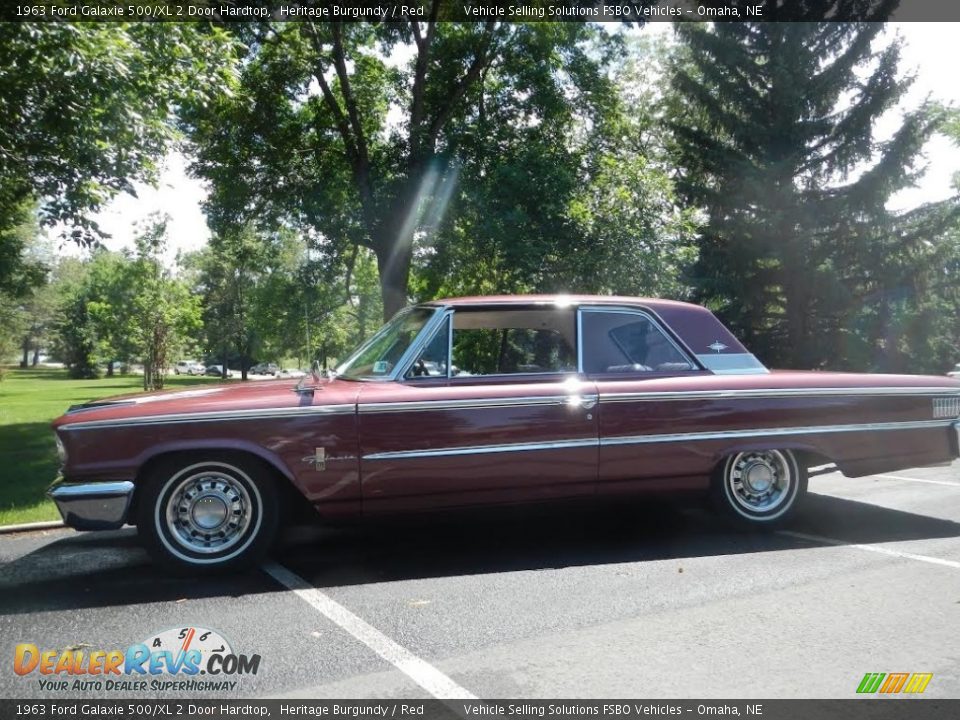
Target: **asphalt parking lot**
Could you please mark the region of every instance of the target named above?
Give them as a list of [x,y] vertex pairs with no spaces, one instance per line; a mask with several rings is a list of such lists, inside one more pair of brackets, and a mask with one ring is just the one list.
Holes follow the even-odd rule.
[[[516,509],[338,529],[298,528],[290,532],[265,568],[241,576],[188,579],[166,575],[150,564],[131,529],[108,533],[79,533],[63,530],[0,536],[0,697],[63,697],[39,688],[37,673],[19,678],[11,668],[15,645],[30,641],[42,648],[121,649],[172,628],[215,629],[238,652],[263,658],[257,674],[241,676],[234,692],[183,693],[195,697],[419,698],[472,695],[479,698],[852,698],[865,672],[930,672],[925,697],[960,697],[960,462],[950,467],[919,469],[854,480],[831,474],[813,478],[804,511],[784,530],[770,534],[735,531],[700,508],[651,503],[608,508]],[[136,697],[136,693],[91,691],[91,697]]]

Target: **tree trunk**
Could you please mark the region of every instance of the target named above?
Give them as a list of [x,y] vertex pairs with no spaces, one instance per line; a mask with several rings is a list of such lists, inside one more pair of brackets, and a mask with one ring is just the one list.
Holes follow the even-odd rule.
[[107,377],[113,377],[114,375],[114,361],[110,360],[112,361],[108,361],[107,366]]
[[32,362],[31,363],[32,367],[37,367],[39,363],[40,345],[35,343],[33,350]]
[[29,336],[25,336],[23,339],[22,348],[22,359],[20,363],[20,368],[25,369],[28,367],[30,340]]
[[814,357],[810,334],[810,300],[807,284],[811,281],[805,270],[804,263],[796,257],[789,263],[783,286],[786,316],[788,345],[787,352],[791,367],[806,370],[813,369]]
[[412,254],[412,242],[401,242],[393,243],[391,248],[376,253],[378,266],[383,309],[384,321],[388,320],[392,317],[408,303],[407,291]]

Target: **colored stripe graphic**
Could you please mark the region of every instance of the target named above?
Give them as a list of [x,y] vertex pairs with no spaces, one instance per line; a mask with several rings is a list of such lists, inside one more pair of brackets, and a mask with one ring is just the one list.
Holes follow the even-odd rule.
[[906,681],[910,673],[900,673],[890,673],[880,689],[880,693],[890,694],[893,693],[899,693]]
[[878,689],[885,676],[885,673],[866,673],[857,689],[856,693],[875,693]]
[[905,693],[923,693],[933,676],[933,673],[914,673],[911,677],[903,691]]
[[870,694],[875,693],[890,694],[907,693],[918,694],[923,693],[933,677],[933,673],[907,673],[903,672],[884,674],[886,673],[871,673],[867,672],[863,677],[855,692],[862,694]]

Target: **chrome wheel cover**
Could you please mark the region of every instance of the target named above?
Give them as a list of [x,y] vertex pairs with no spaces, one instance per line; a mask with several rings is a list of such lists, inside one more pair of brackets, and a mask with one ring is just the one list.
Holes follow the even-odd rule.
[[220,554],[233,548],[245,535],[250,526],[254,511],[250,496],[244,484],[228,473],[212,469],[205,469],[181,479],[168,495],[164,510],[166,528],[169,538],[183,549],[200,555]]
[[727,466],[724,480],[727,493],[735,510],[749,517],[763,516],[773,518],[788,509],[797,479],[792,458],[788,458],[783,452],[775,450],[742,452],[732,458]]

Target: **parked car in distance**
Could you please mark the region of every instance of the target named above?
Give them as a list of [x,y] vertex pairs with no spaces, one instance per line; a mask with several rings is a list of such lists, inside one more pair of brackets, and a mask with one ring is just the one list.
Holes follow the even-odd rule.
[[791,515],[805,495],[809,468],[831,465],[850,478],[951,461],[960,455],[960,380],[939,376],[887,375],[769,370],[705,308],[685,303],[641,298],[581,296],[508,296],[438,300],[403,309],[331,373],[301,378],[299,382],[224,384],[155,394],[126,396],[75,406],[53,423],[62,458],[62,477],[50,491],[67,525],[83,530],[110,529],[134,523],[151,554],[161,563],[198,572],[250,564],[266,551],[285,520],[279,513],[300,497],[323,517],[335,520],[479,505],[663,493],[706,493],[726,516],[753,527],[772,527]]
[[[205,375],[210,376],[223,377],[223,366],[216,364],[207,366],[205,370]],[[234,377],[234,372],[228,369],[225,377],[230,378]]]
[[253,374],[278,376],[280,373],[280,369],[278,365],[274,363],[259,363],[250,368],[249,372]]
[[203,375],[205,372],[205,368],[200,362],[186,360],[182,360],[175,363],[173,370],[175,375]]
[[947,373],[948,377],[960,378],[960,362],[954,366],[953,370]]

